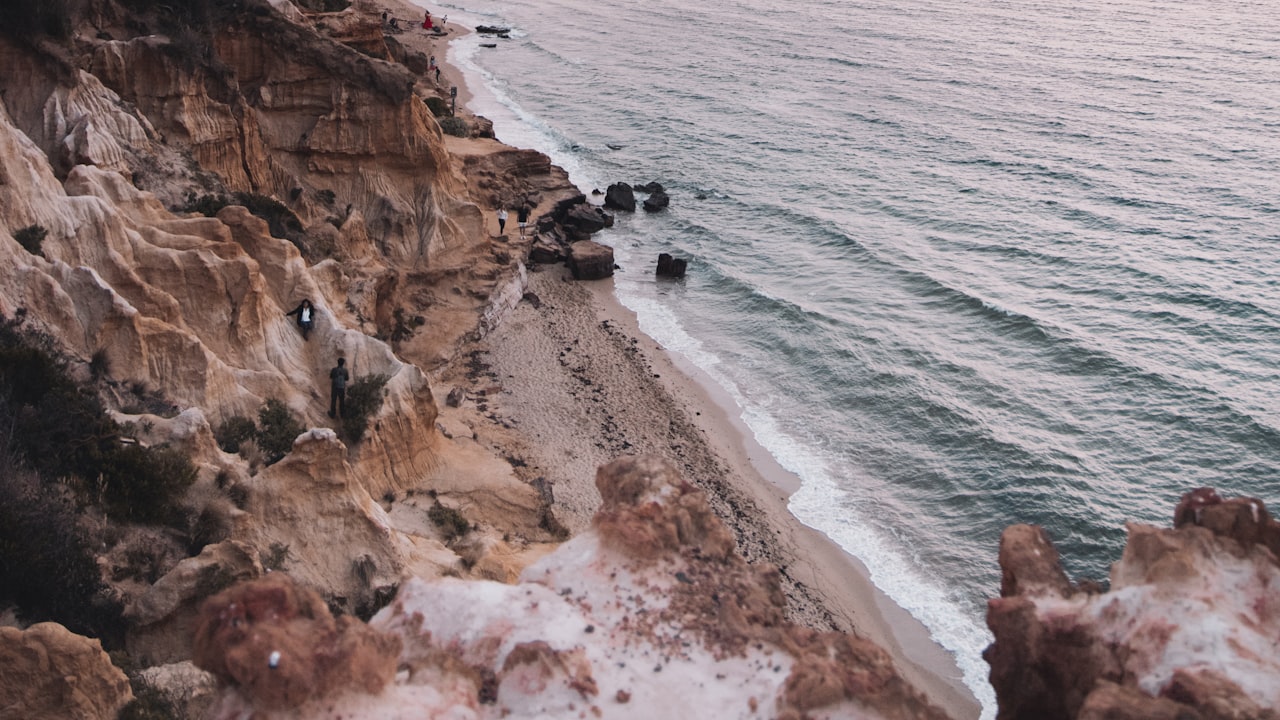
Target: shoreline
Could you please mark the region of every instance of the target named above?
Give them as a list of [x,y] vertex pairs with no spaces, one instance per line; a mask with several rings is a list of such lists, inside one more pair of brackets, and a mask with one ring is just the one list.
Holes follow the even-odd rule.
[[[718,513],[739,537],[739,551],[751,562],[769,562],[781,568],[792,621],[815,628],[851,631],[875,641],[889,652],[904,677],[956,720],[978,717],[981,710],[950,653],[933,641],[925,627],[873,584],[864,565],[821,532],[801,523],[786,503],[801,482],[756,441],[729,395],[689,360],[665,348],[640,330],[637,316],[616,297],[613,279],[583,283],[571,280],[563,265],[530,268],[529,291],[539,298],[539,303],[522,302],[495,330],[472,346],[491,362],[492,374],[481,384],[494,428],[475,427],[476,437],[497,452],[524,458],[550,482],[559,519],[574,533],[586,526],[600,501],[594,487],[595,468],[623,454],[654,452],[675,460],[689,481],[709,491]],[[450,42],[473,32],[452,22],[444,36],[422,34],[441,69],[441,87],[457,86],[459,114],[472,114],[468,104],[475,98],[461,69],[452,64]],[[482,208],[490,234],[498,230],[490,208]],[[454,370],[443,380],[464,384],[460,371]],[[419,7],[413,0],[398,0],[390,5]]]

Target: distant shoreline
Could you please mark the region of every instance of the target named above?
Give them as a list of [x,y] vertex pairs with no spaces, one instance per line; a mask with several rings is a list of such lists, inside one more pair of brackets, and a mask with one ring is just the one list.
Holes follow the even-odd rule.
[[[627,452],[658,451],[678,462],[689,480],[713,487],[734,508],[754,511],[725,519],[739,538],[739,548],[749,560],[777,563],[787,579],[793,620],[817,628],[827,624],[868,637],[890,652],[904,677],[957,720],[978,717],[981,708],[964,683],[952,656],[930,639],[927,629],[872,584],[865,567],[826,536],[800,522],[787,508],[787,498],[801,483],[758,444],[738,416],[736,406],[714,382],[678,355],[672,354],[640,331],[635,315],[616,298],[612,281],[572,282],[562,266],[542,266],[530,273],[530,290],[543,299],[539,309],[524,303],[479,346],[490,354],[504,390],[492,403],[513,419],[528,443],[521,450],[537,457],[549,472],[559,473],[554,482],[557,512],[574,532],[585,526],[599,501],[593,485],[595,468]],[[446,62],[448,42],[473,32],[450,21],[447,35],[440,37],[421,31],[421,9],[401,2],[387,4],[417,14],[421,36],[441,68],[441,86],[458,88],[458,108],[465,108],[475,96],[460,69]],[[623,450],[589,444],[601,412],[634,447]],[[547,338],[571,338],[576,350],[592,359],[575,379],[559,358],[562,349]],[[588,407],[572,391],[584,372],[602,408]],[[489,208],[483,208],[490,233],[498,232]],[[563,430],[577,425],[587,428],[584,434]],[[607,231],[596,239],[608,243]]]

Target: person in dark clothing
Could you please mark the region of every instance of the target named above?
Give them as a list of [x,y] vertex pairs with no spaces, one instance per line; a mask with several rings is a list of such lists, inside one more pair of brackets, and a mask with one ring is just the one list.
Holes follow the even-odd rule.
[[341,418],[345,413],[345,392],[347,384],[350,378],[349,373],[345,365],[345,358],[339,358],[335,367],[330,370],[331,388],[331,400],[328,414],[330,418],[334,418],[336,409],[336,417]]
[[517,219],[520,231],[520,237],[524,238],[525,234],[525,230],[528,220],[530,212],[529,207],[525,204],[521,204],[518,210]]
[[316,311],[309,299],[304,299],[297,308],[285,314],[286,317],[291,316],[297,316],[296,322],[301,330],[304,341],[307,340],[310,331],[313,330]]

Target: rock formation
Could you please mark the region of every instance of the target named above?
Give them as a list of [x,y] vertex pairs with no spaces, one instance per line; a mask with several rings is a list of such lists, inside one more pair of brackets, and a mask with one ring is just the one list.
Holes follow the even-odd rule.
[[1112,567],[1110,592],[1071,585],[1045,532],[1026,525],[1009,527],[1001,540],[1000,561],[1003,572],[1001,598],[989,601],[988,621],[996,640],[986,653],[1000,706],[999,719],[1056,719],[1149,718],[1265,720],[1280,717],[1280,653],[1276,653],[1276,638],[1280,636],[1280,615],[1274,611],[1275,589],[1280,586],[1280,527],[1259,500],[1240,498],[1223,501],[1212,489],[1204,488],[1185,494],[1176,511],[1173,530],[1131,524],[1124,556]]
[[[282,718],[493,717],[571,717],[642,718],[687,716],[691,707],[706,717],[944,718],[897,675],[888,656],[871,642],[843,634],[813,632],[786,623],[776,569],[750,567],[735,553],[733,536],[711,511],[704,493],[685,482],[668,462],[652,457],[628,457],[600,469],[596,480],[604,501],[593,528],[526,569],[517,584],[414,579],[403,586],[396,600],[371,620],[364,648],[401,647],[397,661],[387,666],[379,649],[369,660],[329,650],[354,645],[334,639],[308,648],[288,638],[335,637],[331,622],[315,603],[304,613],[304,599],[277,575],[212,599],[203,610],[197,662],[229,684],[218,705],[220,717],[236,717],[271,708],[292,707]],[[339,656],[356,681],[314,686],[302,686],[303,678],[345,676],[330,660]],[[292,702],[305,695],[304,687],[328,695],[323,701]],[[203,640],[234,632],[241,642]],[[245,626],[235,625],[236,611],[247,616]],[[276,669],[269,665],[275,651],[281,652]]]
[[98,641],[75,635],[56,623],[41,623],[24,630],[0,626],[0,715],[27,720],[112,720],[133,697],[128,680],[123,672],[114,667]]
[[606,278],[612,276],[614,267],[614,258],[612,248],[590,240],[581,240],[570,245],[568,257],[569,266],[575,279],[582,280],[593,280]]
[[615,209],[627,212],[634,212],[636,208],[636,202],[634,192],[630,185],[623,183],[610,184],[605,193],[604,205],[608,208]]

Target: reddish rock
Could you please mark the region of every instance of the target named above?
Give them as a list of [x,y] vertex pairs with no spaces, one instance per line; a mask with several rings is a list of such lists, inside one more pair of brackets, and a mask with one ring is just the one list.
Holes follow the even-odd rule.
[[596,483],[603,502],[594,519],[594,525],[605,542],[639,559],[652,558],[687,546],[698,547],[703,557],[724,558],[733,552],[735,543],[732,533],[716,518],[707,501],[705,493],[688,483],[668,461],[656,456],[627,456],[601,467],[597,472]]
[[297,585],[283,573],[276,573],[252,582],[242,583],[211,598],[203,605],[195,640],[195,664],[228,684],[235,685],[259,709],[280,710],[295,708],[312,699],[334,695],[350,690],[376,694],[394,676],[401,640],[379,633],[351,617],[333,618],[323,600],[314,592]]
[[1018,525],[1008,529],[1001,541],[1002,597],[988,602],[988,623],[996,640],[985,652],[999,704],[998,720],[1121,720],[1280,719],[1280,660],[1275,651],[1275,638],[1280,635],[1280,618],[1271,609],[1275,587],[1280,586],[1280,564],[1270,542],[1277,525],[1259,499],[1222,499],[1212,489],[1202,488],[1184,495],[1174,514],[1175,530],[1132,524],[1123,557],[1112,568],[1110,593],[1081,593],[1067,582],[1056,552],[1041,529]]

